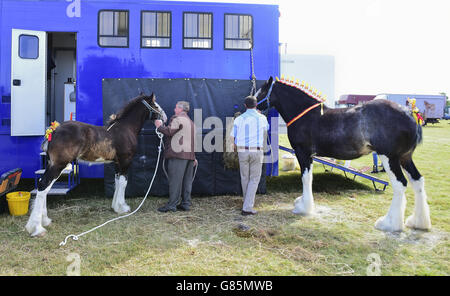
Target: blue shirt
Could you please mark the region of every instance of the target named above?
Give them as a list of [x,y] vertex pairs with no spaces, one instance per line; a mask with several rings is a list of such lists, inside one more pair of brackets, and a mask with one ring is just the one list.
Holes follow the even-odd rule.
[[262,148],[264,145],[264,133],[268,131],[269,125],[266,117],[255,110],[257,109],[246,109],[248,110],[234,120],[234,124],[230,136],[233,136],[235,139],[235,143],[237,146],[252,147],[258,147]]

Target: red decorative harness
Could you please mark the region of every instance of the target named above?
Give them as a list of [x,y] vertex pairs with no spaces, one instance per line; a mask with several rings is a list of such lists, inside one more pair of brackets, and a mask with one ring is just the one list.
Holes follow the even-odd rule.
[[287,127],[288,127],[297,120],[301,118],[303,116],[308,112],[313,109],[321,105],[323,105],[323,103],[318,103],[314,105],[313,105],[306,109],[287,123]]

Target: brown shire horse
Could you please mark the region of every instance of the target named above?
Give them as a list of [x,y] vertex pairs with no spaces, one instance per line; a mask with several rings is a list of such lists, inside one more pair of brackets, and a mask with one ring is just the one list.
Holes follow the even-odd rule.
[[303,187],[303,196],[296,198],[293,213],[305,215],[312,214],[314,210],[314,203],[312,191],[312,176],[313,156],[324,156],[347,160],[357,158],[373,151],[377,152],[390,179],[393,189],[393,198],[388,214],[376,220],[375,227],[380,230],[391,232],[402,231],[404,227],[404,217],[406,205],[405,193],[407,181],[401,170],[404,170],[413,188],[415,195],[415,209],[413,215],[406,220],[406,226],[413,228],[427,230],[431,228],[431,222],[427,197],[424,186],[424,177],[420,175],[412,160],[412,155],[416,147],[422,141],[422,128],[417,124],[409,111],[388,100],[373,100],[361,106],[334,109],[321,105],[322,102],[306,89],[281,81],[274,81],[271,76],[258,91],[255,95],[259,102],[258,109],[267,109],[274,106],[287,124],[288,137],[301,167],[301,172]]
[[54,131],[50,142],[44,141],[43,150],[47,152],[49,163],[47,169],[38,183],[38,190],[29,220],[25,229],[33,236],[39,236],[45,234],[46,230],[43,226],[48,226],[51,222],[47,215],[47,209],[46,204],[47,194],[67,164],[77,159],[90,162],[114,162],[116,171],[115,188],[112,204],[114,211],[120,214],[131,210],[125,201],[125,190],[127,183],[126,175],[137,148],[138,140],[138,134],[142,128],[145,120],[161,119],[166,121],[167,117],[162,109],[156,102],[155,95],[147,96],[142,94],[127,103],[117,114],[112,115],[107,127],[97,126],[75,121],[65,121]]

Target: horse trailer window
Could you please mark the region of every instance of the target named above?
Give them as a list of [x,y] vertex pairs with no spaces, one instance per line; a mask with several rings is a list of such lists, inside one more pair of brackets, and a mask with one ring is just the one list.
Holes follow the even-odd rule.
[[146,48],[171,48],[171,12],[147,11],[142,11],[141,18],[141,47]]
[[225,14],[225,49],[249,50],[254,46],[252,45],[253,35],[252,16],[248,15]]
[[184,12],[183,33],[183,48],[190,49],[212,49],[212,13],[198,13]]
[[20,35],[19,38],[19,57],[25,59],[37,59],[39,55],[39,40],[37,36],[31,35]]
[[98,24],[99,22],[98,33],[98,42],[100,46],[105,47],[128,47],[129,33],[129,25],[128,27],[129,20],[128,15],[128,11],[117,11],[103,10],[99,12],[99,17]]

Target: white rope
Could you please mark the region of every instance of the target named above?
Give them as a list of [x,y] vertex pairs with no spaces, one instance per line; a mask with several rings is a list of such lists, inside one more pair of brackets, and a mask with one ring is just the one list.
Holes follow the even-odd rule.
[[107,128],[107,131],[109,131],[117,122],[118,121],[115,122]]
[[163,138],[163,134],[157,131],[157,129],[156,128],[156,133],[157,135],[160,139],[160,143],[158,149],[158,156],[154,174],[146,194],[145,196],[138,207],[132,212],[128,214],[114,218],[104,223],[89,230],[84,232],[77,235],[72,234],[67,236],[59,245],[60,246],[65,246],[69,238],[72,237],[73,240],[77,240],[82,236],[102,227],[111,222],[124,218],[131,216],[139,210],[145,201],[150,191],[156,175],[160,159],[160,157],[162,149]]

